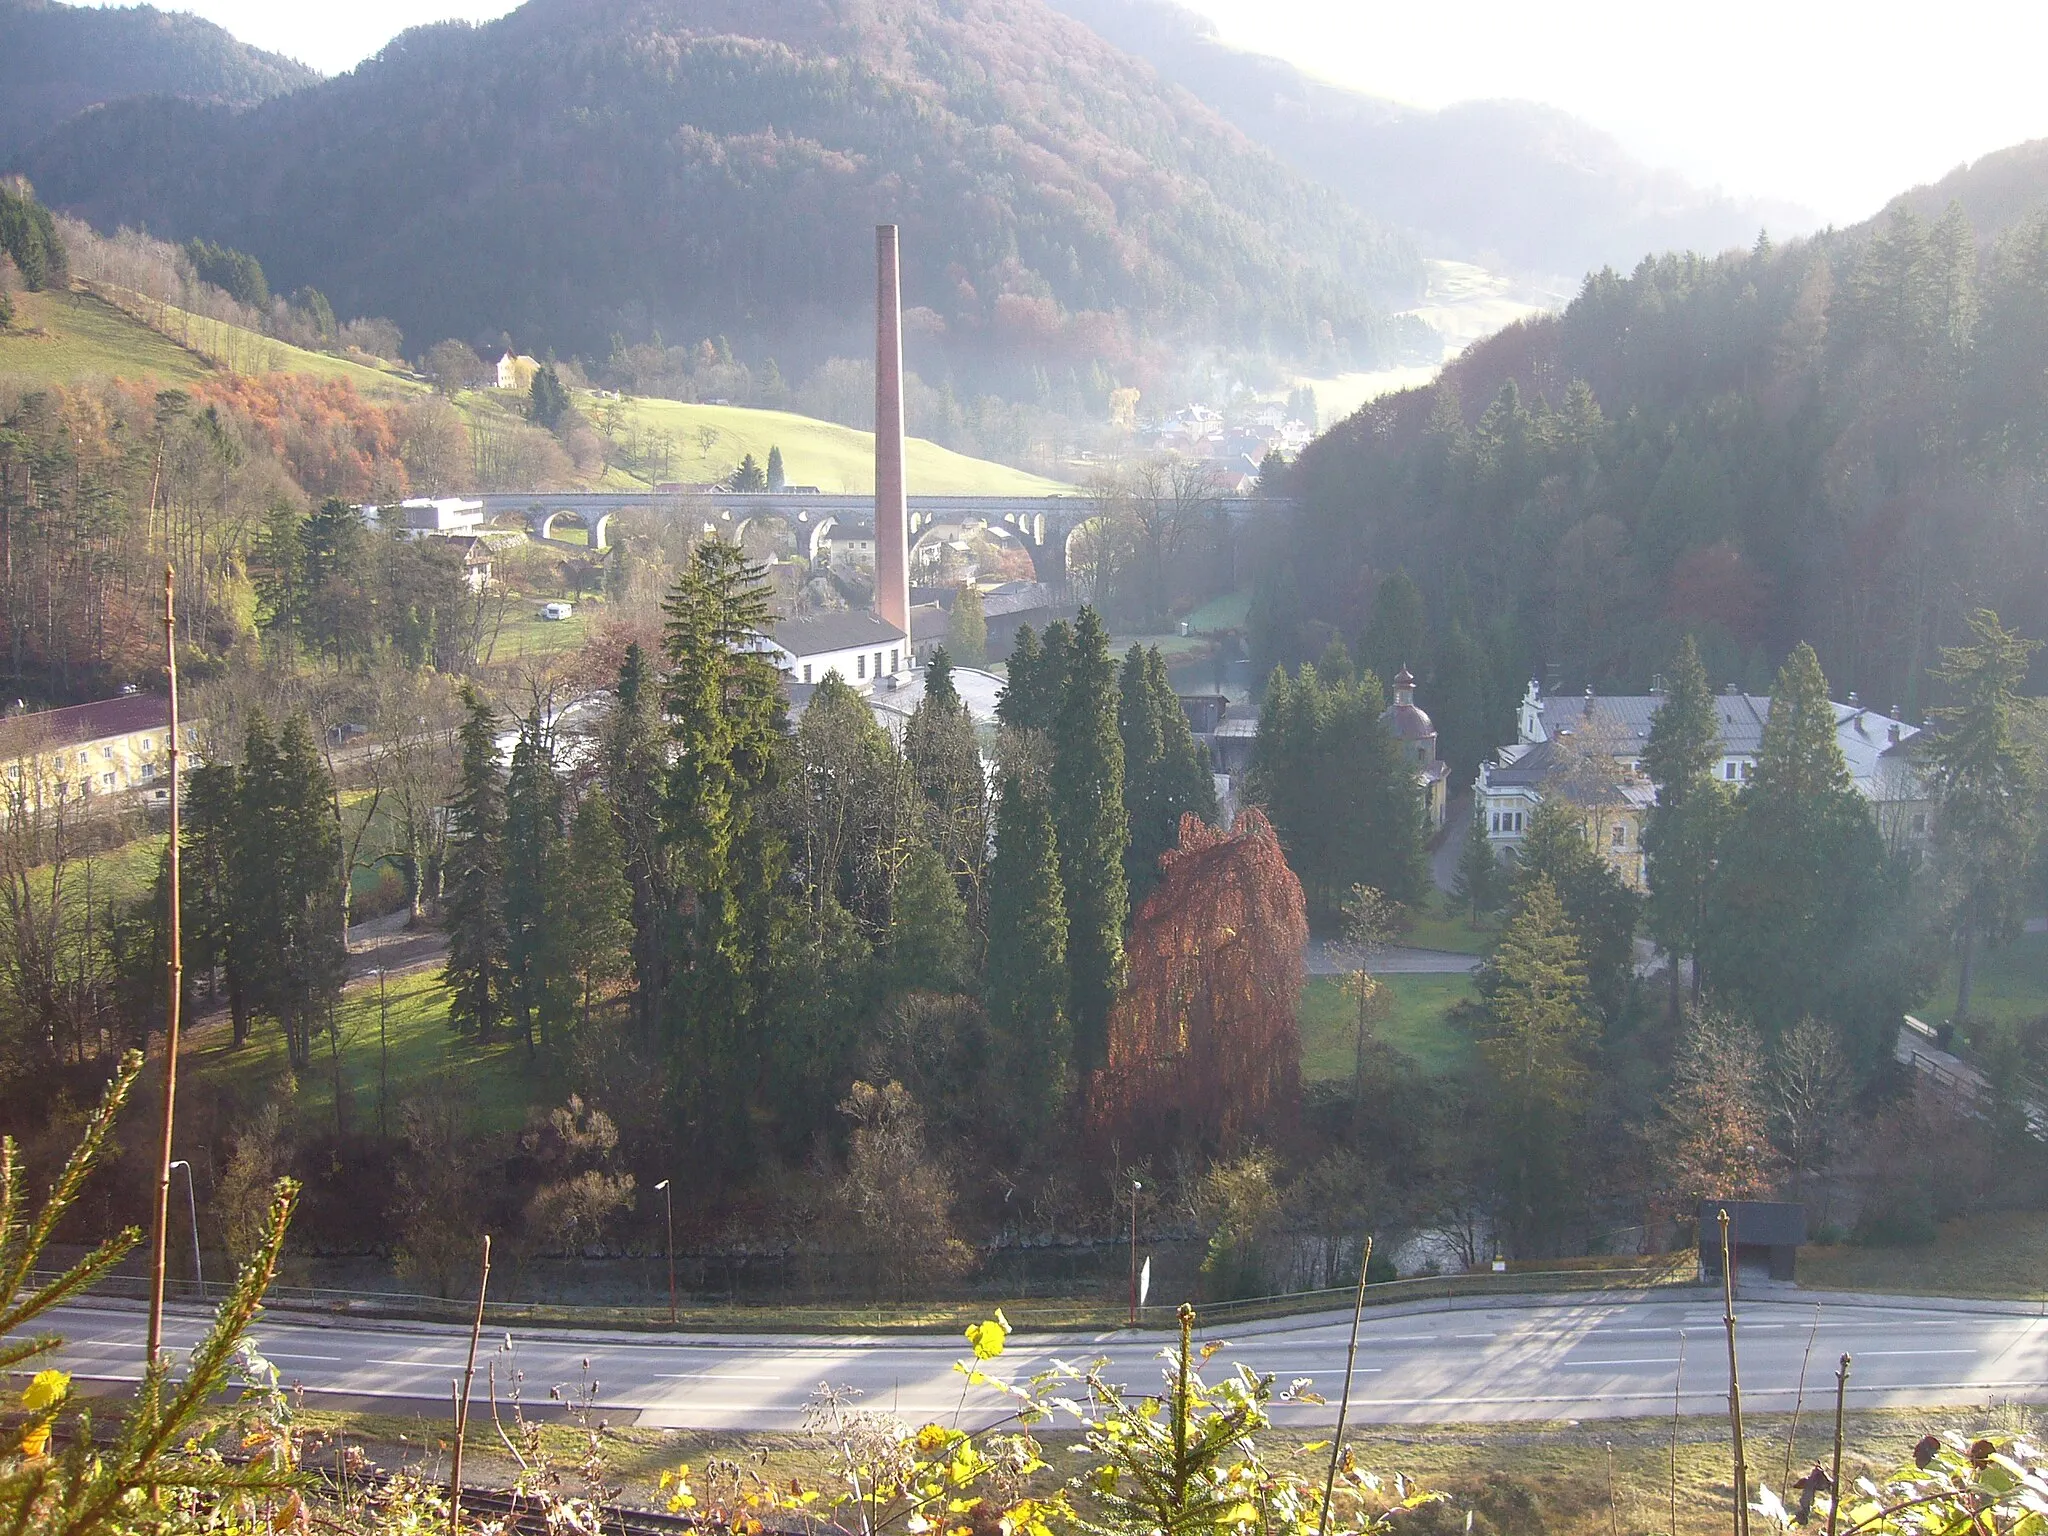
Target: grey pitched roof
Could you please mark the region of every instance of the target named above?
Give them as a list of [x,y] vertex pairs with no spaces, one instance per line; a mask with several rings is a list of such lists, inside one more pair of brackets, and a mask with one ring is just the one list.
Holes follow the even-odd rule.
[[[1553,736],[1560,730],[1592,730],[1616,744],[1617,750],[1626,750],[1629,743],[1646,746],[1654,716],[1664,702],[1664,695],[1594,695],[1588,709],[1586,699],[1569,695],[1551,696],[1545,702],[1544,727]],[[1754,755],[1759,748],[1764,723],[1770,708],[1769,696],[1725,692],[1714,696],[1714,706],[1720,729],[1721,751],[1739,755]]]
[[0,722],[0,757],[17,758],[98,740],[166,727],[169,722],[169,706],[166,697],[138,692],[74,706],[12,716]]
[[808,618],[779,620],[773,625],[772,638],[777,646],[793,655],[806,656],[870,645],[900,644],[905,637],[901,630],[872,614],[847,611],[823,614]]

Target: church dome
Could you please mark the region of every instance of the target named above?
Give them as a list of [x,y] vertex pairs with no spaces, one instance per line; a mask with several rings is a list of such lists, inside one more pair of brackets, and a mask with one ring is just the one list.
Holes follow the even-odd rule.
[[1408,742],[1434,741],[1437,733],[1431,717],[1414,703],[1415,678],[1405,665],[1394,679],[1394,703],[1382,712],[1380,719],[1396,738]]

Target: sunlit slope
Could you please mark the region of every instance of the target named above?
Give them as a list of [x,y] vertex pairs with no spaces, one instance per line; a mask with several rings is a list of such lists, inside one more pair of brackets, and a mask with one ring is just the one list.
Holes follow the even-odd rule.
[[[771,447],[780,447],[789,484],[813,486],[826,493],[872,493],[874,486],[872,433],[782,411],[686,403],[656,398],[629,397],[620,403],[622,432],[637,429],[643,440],[656,435],[667,438],[672,456],[666,479],[687,483],[705,483],[724,478],[747,452],[765,467]],[[1075,491],[1071,485],[952,451],[914,437],[906,445],[906,475],[910,494],[1056,495]],[[601,418],[606,402],[585,396],[578,404],[595,421]]]

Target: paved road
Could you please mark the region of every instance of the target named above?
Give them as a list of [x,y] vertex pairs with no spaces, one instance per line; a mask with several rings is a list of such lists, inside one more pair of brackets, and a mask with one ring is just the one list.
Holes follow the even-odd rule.
[[[1369,967],[1374,974],[1469,974],[1477,971],[1483,963],[1483,956],[1404,946],[1389,946],[1378,952]],[[1309,976],[1347,975],[1355,963],[1343,950],[1343,946],[1324,939],[1310,939],[1304,965]]]
[[[1687,1413],[1723,1411],[1726,1357],[1717,1304],[1695,1301],[1575,1302],[1367,1318],[1351,1402],[1355,1420],[1388,1423],[1657,1416],[1670,1413],[1676,1390]],[[915,1419],[961,1413],[964,1382],[951,1368],[965,1345],[945,1338],[788,1338],[527,1334],[497,1355],[501,1394],[511,1366],[524,1373],[526,1401],[545,1402],[550,1386],[581,1382],[587,1358],[598,1402],[614,1423],[700,1428],[794,1429],[820,1383],[859,1388],[867,1404]],[[1792,1301],[1740,1304],[1745,1401],[1759,1411],[1790,1410],[1810,1335],[1809,1412],[1829,1390],[1837,1356],[1852,1352],[1851,1402],[1857,1407],[1958,1405],[2048,1395],[2048,1318]],[[461,1365],[466,1333],[447,1327],[291,1320],[276,1314],[257,1328],[261,1348],[313,1401],[397,1399],[438,1412]],[[1241,1360],[1282,1380],[1310,1376],[1331,1405],[1282,1408],[1284,1422],[1329,1421],[1341,1390],[1348,1316],[1326,1314],[1282,1323],[1246,1324],[1220,1335],[1234,1341],[1218,1361]],[[85,1379],[108,1384],[133,1381],[143,1325],[139,1309],[65,1308],[52,1327],[69,1339],[63,1363]],[[1156,1386],[1161,1336],[1016,1336],[1000,1365],[1018,1377],[1054,1359],[1110,1358],[1114,1374],[1142,1389]],[[188,1348],[200,1330],[197,1316],[166,1319],[167,1343]],[[993,1398],[968,1391],[963,1423]],[[508,1338],[495,1329],[485,1335],[486,1358]]]

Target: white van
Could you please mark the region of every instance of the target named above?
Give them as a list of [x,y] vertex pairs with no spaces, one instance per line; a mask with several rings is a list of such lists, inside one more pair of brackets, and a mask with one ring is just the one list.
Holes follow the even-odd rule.
[[573,609],[572,603],[560,601],[547,602],[541,609],[539,616],[546,621],[560,621],[569,619],[572,615]]

